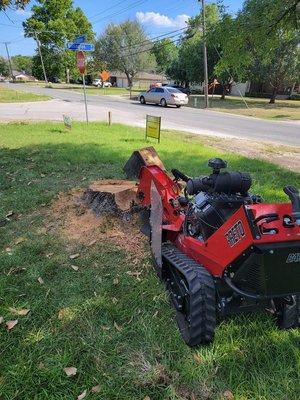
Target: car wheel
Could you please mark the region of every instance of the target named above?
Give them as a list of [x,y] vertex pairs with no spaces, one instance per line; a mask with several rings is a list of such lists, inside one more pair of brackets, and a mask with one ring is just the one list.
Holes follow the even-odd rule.
[[165,99],[163,97],[160,102],[160,105],[163,107],[167,107],[167,103]]
[[177,108],[180,108],[182,106],[180,105],[176,105]]
[[145,98],[142,96],[140,98],[140,103],[142,104],[146,104]]

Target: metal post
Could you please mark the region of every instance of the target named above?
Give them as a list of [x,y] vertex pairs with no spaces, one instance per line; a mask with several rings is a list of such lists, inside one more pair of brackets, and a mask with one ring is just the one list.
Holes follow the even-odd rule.
[[82,78],[83,76],[83,81],[84,97],[85,106],[86,120],[87,124],[89,123],[88,114],[87,102],[86,91],[85,79],[85,75],[83,73]]
[[47,86],[48,82],[48,81],[45,68],[43,60],[43,58],[41,50],[40,42],[38,38],[38,36],[35,30],[34,33],[38,47],[39,55],[40,55],[41,63],[43,71],[45,83]]
[[7,55],[9,64],[10,72],[12,80],[14,80],[14,77],[12,67],[11,60],[8,48],[8,44],[11,44],[8,42],[3,43],[5,44]]
[[205,9],[205,1],[201,0],[202,8],[202,27],[203,39],[202,37],[203,43],[203,52],[204,72],[204,86],[205,104],[204,108],[209,108],[208,89],[208,72],[207,57],[206,38],[206,28]]

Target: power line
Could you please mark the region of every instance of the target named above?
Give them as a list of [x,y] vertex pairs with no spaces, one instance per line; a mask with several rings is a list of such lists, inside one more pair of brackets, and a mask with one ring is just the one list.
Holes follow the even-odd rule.
[[137,6],[141,5],[147,2],[149,0],[139,0],[122,9],[117,12],[110,14],[99,19],[95,21],[93,21],[93,24],[95,24],[104,20],[111,17],[119,15],[136,7]]

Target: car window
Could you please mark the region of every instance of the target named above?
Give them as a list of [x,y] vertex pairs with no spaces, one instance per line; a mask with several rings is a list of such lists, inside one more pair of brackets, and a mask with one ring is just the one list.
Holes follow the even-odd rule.
[[175,88],[167,88],[167,91],[171,93],[183,93],[181,91]]
[[156,91],[156,88],[153,88],[148,91],[148,92],[153,93]]
[[163,93],[164,91],[164,89],[160,88],[156,88],[155,92],[156,90],[156,93]]

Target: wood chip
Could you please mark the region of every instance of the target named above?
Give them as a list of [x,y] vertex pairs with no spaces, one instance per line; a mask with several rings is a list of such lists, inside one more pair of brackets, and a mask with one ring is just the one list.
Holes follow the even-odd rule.
[[101,389],[100,385],[95,385],[97,386],[92,387],[91,392],[94,393],[98,393],[102,390]]
[[75,376],[77,372],[77,368],[75,367],[68,367],[64,368],[64,371],[68,377]]
[[10,320],[12,321],[7,321],[6,324],[6,326],[8,330],[12,330],[18,323],[18,320]]
[[14,215],[14,213],[12,210],[10,211],[6,214],[6,218],[8,218]]
[[93,240],[86,246],[94,246],[92,245],[96,244],[97,240]]
[[73,260],[74,259],[78,258],[80,255],[79,253],[75,253],[77,254],[73,254],[68,257]]
[[85,389],[77,398],[77,400],[82,400],[86,397],[87,393],[87,392]]
[[79,267],[75,265],[71,265],[71,267],[74,271],[78,271],[79,269]]
[[39,276],[38,281],[42,286],[44,283],[44,281],[42,277],[40,277]]

